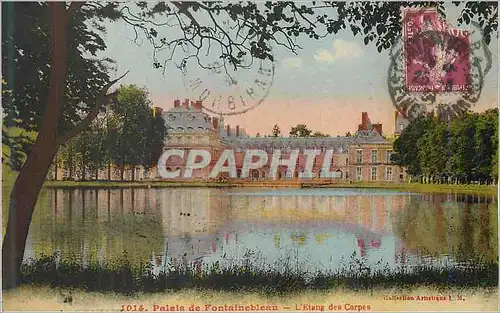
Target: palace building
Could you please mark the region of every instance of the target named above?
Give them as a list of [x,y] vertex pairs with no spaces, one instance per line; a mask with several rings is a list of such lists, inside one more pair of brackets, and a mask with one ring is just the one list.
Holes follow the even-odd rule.
[[[362,113],[361,123],[355,133],[351,136],[321,137],[251,137],[238,125],[233,128],[229,125],[225,125],[223,117],[215,117],[203,112],[201,101],[193,102],[187,99],[182,102],[175,99],[173,108],[163,112],[167,134],[164,151],[171,149],[184,151],[178,155],[170,156],[166,162],[166,172],[175,173],[173,180],[198,180],[209,179],[223,151],[232,150],[236,170],[233,174],[229,171],[217,173],[216,178],[255,180],[267,180],[271,179],[284,180],[305,179],[316,180],[371,181],[388,181],[397,182],[406,179],[404,170],[391,162],[392,142],[385,137],[382,131],[382,124],[372,124],[366,112]],[[251,169],[245,168],[245,155],[248,150],[266,151],[267,157],[265,163],[258,168]],[[186,160],[192,150],[205,150],[212,157],[203,168],[191,168]],[[395,117],[396,137],[406,126],[405,120],[396,113]],[[334,173],[328,177],[325,172]],[[201,158],[195,162],[202,162]]]
[[[384,136],[382,124],[371,124],[367,111],[362,113],[361,120],[354,135],[330,137],[293,137],[249,136],[244,129],[238,125],[232,127],[224,123],[224,118],[212,116],[204,112],[201,100],[194,102],[187,99],[182,102],[175,99],[173,108],[166,110],[155,108],[155,114],[161,114],[165,122],[166,136],[163,151],[174,150],[177,155],[168,156],[164,167],[170,178],[163,178],[157,166],[147,171],[138,165],[134,167],[134,173],[127,167],[124,171],[123,180],[155,180],[159,179],[178,180],[202,180],[206,181],[221,180],[276,180],[280,181],[293,180],[360,181],[378,181],[397,182],[406,180],[405,170],[391,162],[392,142]],[[83,178],[107,180],[122,180],[120,169],[114,165],[95,173],[89,173]],[[81,180],[81,173],[53,166],[47,179],[64,180]],[[408,123],[400,114],[395,113],[395,137],[399,136]],[[255,162],[256,155],[251,155],[251,151],[257,152],[262,159],[258,167],[247,165]],[[219,159],[227,157],[229,153],[228,163],[218,164]],[[210,157],[205,161],[201,155],[195,155],[201,152]],[[231,170],[220,170],[221,166],[227,169],[227,165],[231,165]],[[204,162],[204,166],[198,165]]]

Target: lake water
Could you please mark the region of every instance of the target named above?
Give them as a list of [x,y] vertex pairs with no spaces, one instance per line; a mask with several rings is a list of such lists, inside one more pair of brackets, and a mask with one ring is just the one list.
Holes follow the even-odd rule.
[[169,261],[205,264],[221,263],[236,264],[247,262],[260,266],[270,266],[282,271],[284,263],[311,272],[337,270],[356,259],[361,260],[369,267],[384,266],[391,269],[422,264],[457,266],[462,263],[484,261],[496,261],[498,255],[497,232],[497,197],[412,193],[370,189],[289,189],[135,188],[131,189],[46,189],[38,202],[28,238],[25,260],[57,252],[63,258],[75,258],[85,264],[92,262],[111,262],[125,257],[134,264],[150,264],[159,272]]

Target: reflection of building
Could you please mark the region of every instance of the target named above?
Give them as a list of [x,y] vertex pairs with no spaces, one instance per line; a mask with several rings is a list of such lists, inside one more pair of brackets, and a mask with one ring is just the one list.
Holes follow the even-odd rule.
[[[372,181],[399,181],[404,179],[404,172],[400,167],[393,165],[390,159],[392,152],[392,143],[383,136],[382,129],[382,124],[372,124],[366,112],[362,113],[362,122],[353,136],[321,137],[249,137],[244,130],[238,126],[234,129],[224,123],[223,118],[212,117],[202,111],[202,103],[186,100],[181,104],[180,100],[175,100],[173,108],[163,113],[168,134],[165,149],[177,149],[184,150],[183,156],[170,156],[166,164],[168,172],[178,173],[175,179],[207,178],[224,150],[229,149],[233,151],[236,171],[233,175],[227,172],[220,173],[218,177],[222,176],[241,179],[246,150],[254,149],[264,151],[267,156],[267,161],[260,168],[249,170],[248,179],[263,179],[270,178],[270,174],[281,180],[306,179],[316,179],[326,177],[327,173],[332,173],[329,179]],[[212,157],[208,165],[201,169],[191,169],[186,167],[186,159],[192,149],[201,149],[209,152]],[[281,151],[279,157],[282,161],[277,167],[276,173],[270,173],[273,153],[277,150]],[[305,150],[316,150],[316,155],[310,156],[306,154]],[[308,167],[308,158],[314,158],[312,169]],[[183,177],[186,171],[193,174],[188,178]],[[203,162],[201,155],[194,163]],[[257,162],[254,159],[246,162]]]
[[161,189],[159,202],[159,206],[161,211],[164,234],[165,249],[162,253],[153,255],[153,267],[155,271],[161,270],[165,265],[171,261],[177,264],[192,264],[192,262],[201,261],[204,256],[208,255],[210,251],[215,252],[219,243],[220,227],[224,224],[225,220],[223,210],[229,206],[229,197],[220,196],[221,190],[204,188],[194,189]]

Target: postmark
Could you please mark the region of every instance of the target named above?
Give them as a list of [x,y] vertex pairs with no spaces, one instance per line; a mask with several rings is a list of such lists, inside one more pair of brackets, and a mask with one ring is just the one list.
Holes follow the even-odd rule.
[[245,66],[237,69],[230,68],[222,61],[214,61],[209,63],[205,68],[191,69],[189,67],[183,71],[182,77],[186,90],[193,95],[195,99],[202,101],[203,107],[206,111],[219,115],[235,115],[242,114],[259,106],[268,96],[274,81],[274,62],[267,60],[255,60],[248,58]]
[[[235,115],[242,114],[251,110],[262,104],[269,94],[273,84],[275,67],[274,61],[269,59],[262,60],[251,55],[250,50],[240,49],[235,55],[229,55],[229,51],[222,49],[217,49],[208,45],[206,49],[199,53],[196,58],[186,58],[181,67],[183,84],[190,98],[202,101],[203,110],[218,115]],[[238,40],[241,36],[241,26],[230,20],[222,21],[221,27],[216,31],[215,36],[219,43],[225,40]],[[247,40],[253,40],[256,35],[248,33]]]
[[422,114],[432,112],[439,116],[460,115],[472,108],[480,97],[484,82],[484,78],[491,67],[491,53],[483,38],[479,25],[471,22],[471,30],[460,30],[452,27],[445,21],[441,19],[435,9],[427,9],[421,10],[411,9],[403,12],[403,34],[401,39],[395,42],[390,52],[391,61],[388,73],[388,89],[393,104],[399,112],[409,119],[413,118]]

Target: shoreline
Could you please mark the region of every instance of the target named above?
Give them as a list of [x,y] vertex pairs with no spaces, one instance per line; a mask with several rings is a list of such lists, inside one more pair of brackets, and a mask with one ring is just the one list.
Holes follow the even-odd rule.
[[[371,290],[356,291],[339,288],[321,291],[308,291],[297,293],[281,295],[265,295],[258,292],[235,292],[191,289],[172,292],[143,293],[130,296],[109,292],[105,293],[93,292],[63,288],[53,288],[38,286],[22,286],[15,289],[3,292],[3,310],[42,310],[73,311],[78,310],[87,311],[91,310],[116,311],[129,309],[134,310],[134,306],[152,311],[198,311],[189,307],[198,307],[200,312],[213,312],[227,306],[232,306],[232,311],[241,306],[247,311],[256,311],[254,306],[272,306],[263,311],[275,310],[284,311],[343,311],[347,310],[362,311],[494,311],[498,309],[498,290],[494,288],[440,289],[422,286],[409,289],[389,288],[378,288]],[[67,295],[71,295],[71,303],[65,302]]]
[[152,181],[45,181],[44,188],[312,188],[364,188],[381,189],[423,193],[458,193],[491,196],[496,196],[498,191],[498,185],[459,185],[437,184],[406,183],[362,182],[338,182],[332,183],[328,182],[314,181],[236,181],[226,182],[166,181],[161,181],[156,180]]

